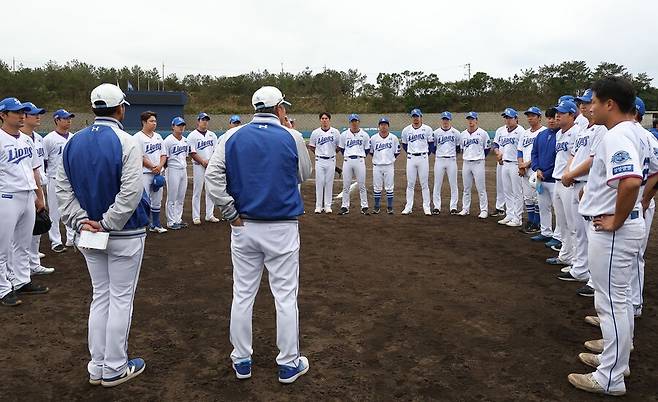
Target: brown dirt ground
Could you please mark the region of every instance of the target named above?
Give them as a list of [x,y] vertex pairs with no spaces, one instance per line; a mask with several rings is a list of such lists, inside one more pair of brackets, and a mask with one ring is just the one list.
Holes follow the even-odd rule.
[[[299,298],[302,348],[312,364],[309,373],[293,385],[283,386],[276,381],[275,316],[273,302],[265,276],[254,310],[254,367],[252,380],[239,382],[230,371],[228,328],[232,283],[227,223],[208,224],[158,236],[149,234],[136,300],[130,343],[131,355],[144,357],[148,369],[137,379],[115,389],[92,387],[86,381],[88,307],[91,295],[88,273],[80,253],[47,254],[44,265],[57,267],[55,274],[37,279],[51,288],[49,295],[26,297],[18,308],[0,310],[3,322],[0,361],[0,400],[73,400],[321,400],[584,401],[605,399],[576,390],[565,380],[568,373],[589,371],[576,359],[584,341],[601,337],[599,330],[582,322],[585,316],[594,312],[593,299],[576,296],[577,284],[556,280],[558,269],[543,262],[554,253],[511,228],[497,226],[493,217],[483,222],[474,217],[441,216],[426,217],[419,214],[420,190],[416,190],[416,210],[413,216],[401,216],[405,183],[403,158],[396,169],[396,215],[363,216],[354,212],[344,217],[313,214],[314,182],[302,186],[308,214],[301,218],[301,273]],[[658,254],[654,235],[647,250],[646,305],[643,317],[637,321],[635,347],[631,360],[632,375],[627,381],[627,401],[658,400],[658,343],[654,342],[658,327],[658,278],[655,271]],[[493,161],[489,157],[487,179],[491,205],[494,197]],[[184,217],[191,222],[191,180]],[[443,189],[445,201],[448,195],[447,181]]]

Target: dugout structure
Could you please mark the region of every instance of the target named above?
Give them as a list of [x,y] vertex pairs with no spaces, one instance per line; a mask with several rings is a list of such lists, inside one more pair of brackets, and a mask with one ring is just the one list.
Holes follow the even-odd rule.
[[188,99],[186,92],[172,91],[126,91],[126,99],[131,105],[126,107],[126,115],[123,122],[125,129],[129,131],[140,130],[142,126],[140,119],[140,114],[144,111],[149,110],[157,113],[158,123],[158,127],[163,128],[168,128],[172,119],[177,116],[184,116],[184,107]]

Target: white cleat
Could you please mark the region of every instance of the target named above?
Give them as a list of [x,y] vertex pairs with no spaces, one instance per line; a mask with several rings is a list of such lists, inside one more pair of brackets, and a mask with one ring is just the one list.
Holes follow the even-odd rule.
[[333,212],[331,208],[325,208],[324,212],[327,214],[332,214]]
[[514,220],[510,220],[507,224],[506,222],[506,226],[513,227],[518,227],[522,226],[522,223],[519,221]]
[[563,273],[567,273],[571,271],[572,266],[565,266],[559,270]]
[[148,231],[161,234],[163,233],[166,233],[168,230],[162,227],[152,227],[148,229],[150,230]]
[[479,219],[486,219],[488,217],[488,213],[486,211],[482,211],[478,216]]
[[425,215],[427,216],[431,216],[432,214],[430,209],[428,208],[424,208],[423,210]]
[[193,224],[196,225],[201,225],[201,220],[199,218],[195,218],[194,220],[193,218]]
[[316,208],[314,211],[315,214],[320,214],[322,213],[322,209],[320,208]]
[[220,222],[220,219],[217,218],[213,216],[210,216],[212,217],[206,219],[206,222],[216,223]]
[[411,209],[406,209],[406,208],[400,213],[403,215],[409,215],[413,212],[412,211]]
[[502,225],[507,225],[511,220],[511,218],[507,217],[504,218],[496,222],[499,224]]
[[39,258],[42,259],[46,257],[47,256],[43,253],[39,252],[38,255]]
[[51,274],[56,270],[53,268],[46,267],[40,266],[31,269],[31,275],[35,276],[38,275],[47,275]]
[[461,216],[465,216],[470,214],[467,210],[463,209],[456,215]]

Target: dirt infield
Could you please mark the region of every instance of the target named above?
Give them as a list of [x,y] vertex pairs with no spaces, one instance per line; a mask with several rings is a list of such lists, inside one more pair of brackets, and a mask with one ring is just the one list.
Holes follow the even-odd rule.
[[[0,309],[3,324],[0,360],[0,401],[73,400],[329,400],[584,401],[605,399],[576,390],[565,380],[568,373],[589,371],[576,359],[584,341],[601,337],[599,330],[583,322],[584,315],[593,314],[593,299],[576,296],[577,284],[556,280],[559,269],[542,262],[554,253],[512,228],[499,226],[492,217],[483,222],[474,217],[441,216],[425,217],[420,214],[420,193],[417,189],[414,215],[401,217],[405,183],[403,158],[397,164],[395,215],[363,216],[353,211],[349,216],[313,215],[314,182],[303,184],[307,214],[300,221],[302,247],[299,301],[302,350],[310,359],[311,371],[291,386],[283,386],[276,381],[275,314],[265,275],[254,311],[254,378],[240,383],[230,370],[228,329],[232,284],[227,223],[204,225],[162,235],[149,235],[136,299],[130,343],[131,356],[143,356],[148,366],[140,378],[111,390],[88,385],[86,331],[91,290],[88,274],[80,253],[47,254],[44,265],[57,267],[55,274],[37,280],[51,287],[49,295],[24,297],[21,307]],[[635,352],[631,355],[631,376],[627,381],[627,401],[658,400],[658,307],[658,251],[655,232],[647,251],[646,304],[643,317],[636,324]],[[495,199],[492,159],[488,161],[487,180],[490,203]],[[191,223],[191,180],[184,220]],[[448,193],[447,181],[443,188],[444,204]]]

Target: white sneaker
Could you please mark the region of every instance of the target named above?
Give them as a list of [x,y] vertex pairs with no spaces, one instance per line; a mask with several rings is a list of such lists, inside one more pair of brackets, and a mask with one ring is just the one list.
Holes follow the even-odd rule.
[[519,221],[514,220],[510,220],[506,225],[506,226],[513,227],[518,227],[522,226],[522,223]]
[[403,215],[409,215],[413,212],[412,211],[411,209],[406,209],[406,208],[400,213]]
[[331,208],[325,208],[324,212],[327,214],[332,214],[333,212]]
[[496,222],[499,224],[502,225],[507,225],[511,220],[511,218],[510,217],[506,217]]
[[47,275],[51,274],[56,270],[53,268],[52,268],[40,266],[36,268],[31,268],[31,275]]
[[38,255],[39,258],[42,259],[46,257],[47,256],[43,253],[39,252]]
[[70,241],[67,241],[65,244],[66,247],[73,247],[74,245],[74,243]]
[[320,208],[315,208],[314,213],[316,214],[320,214],[322,213],[322,209]]
[[463,209],[456,215],[461,216],[465,216],[470,214],[467,210]]
[[148,231],[161,234],[162,233],[166,233],[168,230],[164,228],[160,227],[152,227],[148,229],[150,230]]
[[195,218],[194,220],[193,218],[193,224],[195,225],[199,225],[201,224],[201,220],[199,218]]
[[482,211],[478,216],[479,219],[486,219],[488,217],[488,213],[486,211]]
[[213,216],[210,216],[212,217],[206,219],[206,222],[217,223],[221,221],[217,218]]
[[564,266],[561,270],[562,273],[566,273],[570,272],[570,271],[572,267],[573,266]]
[[425,215],[427,216],[431,216],[432,214],[430,209],[428,208],[424,208],[423,210]]

